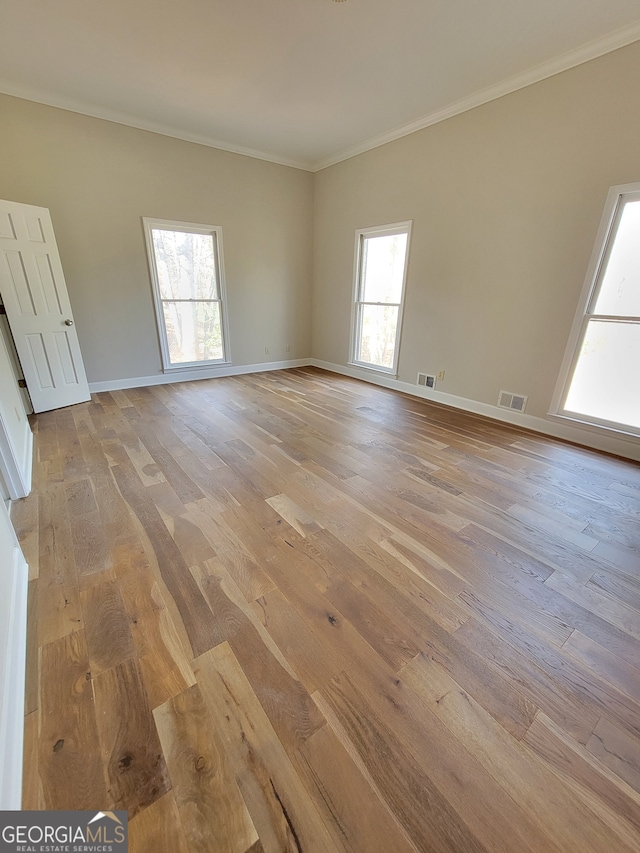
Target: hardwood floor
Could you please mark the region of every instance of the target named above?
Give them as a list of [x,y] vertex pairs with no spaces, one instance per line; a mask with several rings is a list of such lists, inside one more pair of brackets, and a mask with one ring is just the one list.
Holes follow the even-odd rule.
[[24,808],[129,809],[131,853],[358,851],[365,853],[512,853],[632,853],[640,849],[640,466],[310,368],[94,395],[92,402],[36,417],[36,490],[12,512],[30,569]]

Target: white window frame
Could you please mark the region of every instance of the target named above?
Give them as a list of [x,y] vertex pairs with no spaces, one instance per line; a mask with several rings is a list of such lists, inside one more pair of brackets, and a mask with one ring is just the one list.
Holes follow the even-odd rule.
[[[370,370],[397,376],[403,320],[405,294],[411,244],[412,220],[380,226],[376,226],[359,229],[355,231],[354,278],[352,308],[349,364]],[[364,302],[361,298],[363,284],[362,277],[362,260],[364,240],[371,237],[389,236],[402,233],[407,233],[407,243],[401,293],[399,303],[372,303]],[[393,366],[390,368],[358,360],[357,355],[359,347],[361,329],[362,307],[369,304],[376,305],[389,305],[398,307],[398,317],[396,329]]]
[[640,322],[640,317],[626,316],[613,316],[597,314],[593,311],[600,291],[604,269],[614,242],[624,203],[629,200],[640,200],[640,182],[611,187],[608,194],[571,331],[548,415],[552,418],[568,421],[601,430],[632,436],[640,435],[640,431],[629,425],[602,419],[568,410],[565,405],[582,346],[589,320],[598,319],[627,322]]
[[[150,273],[163,367],[163,372],[178,371],[189,369],[209,368],[231,364],[227,315],[227,306],[222,233],[222,226],[217,226],[143,217],[143,222],[148,261]],[[194,301],[219,302],[220,309],[223,358],[203,361],[185,362],[175,364],[171,362],[163,306],[164,300],[161,295],[152,235],[152,229],[176,231],[212,236],[218,286],[219,300],[185,300]]]

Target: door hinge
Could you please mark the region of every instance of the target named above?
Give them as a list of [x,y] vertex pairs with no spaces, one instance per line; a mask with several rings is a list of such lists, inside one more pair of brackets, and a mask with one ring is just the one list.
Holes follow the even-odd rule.
[[18,383],[19,388],[25,389],[27,388],[27,384],[25,380],[24,379],[20,379],[19,378]]
[[1,303],[0,304],[0,315],[6,315],[6,310],[5,306]]

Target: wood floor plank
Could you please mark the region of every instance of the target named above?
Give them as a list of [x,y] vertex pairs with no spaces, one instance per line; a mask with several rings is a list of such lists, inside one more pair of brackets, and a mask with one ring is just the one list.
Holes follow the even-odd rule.
[[133,658],[128,658],[121,663],[97,676],[93,681],[98,729],[108,780],[110,801],[116,809],[126,808],[132,818],[140,811],[153,803],[167,792],[170,787],[164,756],[152,718],[138,662]]
[[546,585],[561,593],[568,598],[609,622],[636,640],[640,640],[640,612],[622,602],[614,599],[594,586],[583,586],[576,584],[565,575],[560,572],[556,572],[545,581]]
[[309,693],[313,691],[339,672],[344,661],[340,659],[336,660],[321,638],[310,627],[280,591],[276,588],[253,602],[252,607],[270,635],[278,646]]
[[24,727],[24,763],[30,772],[23,773],[22,798],[21,806],[23,810],[41,810],[45,808],[40,777],[38,770],[39,766],[38,754],[39,750],[39,713],[36,709],[25,716]]
[[[598,706],[592,702],[583,705],[579,693],[572,684],[556,677],[553,671],[553,665],[547,669],[539,659],[539,654],[552,653],[532,637],[521,636],[519,646],[531,643],[535,653],[530,657],[508,643],[510,621],[504,617],[507,629],[498,636],[475,619],[471,619],[456,632],[457,639],[471,647],[508,677],[518,671],[520,689],[536,705],[561,725],[580,743],[585,744],[591,735],[600,716]],[[588,688],[588,678],[583,682]]]
[[584,666],[640,704],[640,656],[637,660],[638,667],[631,665],[608,649],[584,635],[576,629],[563,645],[563,651],[582,662]]
[[38,644],[43,645],[78,630],[83,626],[78,582],[71,535],[63,491],[60,483],[53,481],[39,495],[39,512],[41,523],[39,542],[38,615]]
[[94,678],[102,672],[116,666],[127,658],[134,655],[135,650],[127,616],[119,587],[117,581],[106,581],[94,585],[81,593],[81,600],[86,629],[86,635],[92,674]]
[[207,595],[206,588],[211,584],[220,586],[220,590],[236,610],[237,614],[245,629],[250,624],[255,630],[265,647],[292,679],[297,680],[297,677],[287,658],[274,641],[253,607],[247,602],[240,589],[232,577],[226,570],[223,563],[216,558],[209,561],[202,567],[193,567],[192,572],[204,594]]
[[365,779],[351,760],[348,753],[331,728],[326,724],[306,741],[301,750],[305,769],[312,780],[313,786],[320,791],[328,814],[327,826],[337,844],[351,851],[369,851],[373,853],[415,853],[418,849],[409,839],[383,801]]
[[311,853],[331,853],[344,848],[335,844],[321,819],[313,800],[313,793],[306,790],[281,742],[228,643],[223,643],[194,661],[194,670],[206,704],[220,723],[220,731],[240,789],[266,853],[298,853],[305,850]]
[[76,631],[46,645],[42,649],[40,688],[40,730],[38,766],[46,807],[52,809],[67,809],[72,802],[77,809],[101,808],[100,804],[111,805],[107,792],[99,744],[88,654],[83,631]]
[[420,647],[413,639],[413,631],[399,625],[391,619],[366,595],[358,590],[346,579],[331,584],[325,592],[327,598],[392,669],[397,670],[419,653]]
[[640,738],[603,717],[598,722],[591,737],[586,746],[588,750],[632,787],[635,791],[640,793]]
[[25,707],[24,712],[26,716],[37,709],[39,705],[40,666],[38,632],[38,585],[35,579],[28,581],[27,616],[27,636],[26,659],[25,688]]
[[183,515],[177,515],[165,522],[184,560],[188,566],[194,566],[216,557],[216,552],[199,527]]
[[[573,704],[574,708],[581,707],[586,720],[605,712],[640,734],[640,721],[636,703],[591,671],[564,654],[542,638],[538,639],[526,629],[516,624],[510,617],[499,614],[495,608],[485,605],[483,609],[486,622],[490,630],[496,637],[506,641],[513,648],[513,654],[527,656],[535,665],[531,670],[532,682],[543,686],[549,696],[558,689],[570,700],[567,705]],[[484,633],[484,625],[475,618],[468,622],[456,633],[462,636],[464,632],[479,637]],[[495,645],[490,639],[487,645]]]
[[172,538],[155,506],[132,470],[121,466],[115,466],[113,472],[121,492],[146,532],[158,563],[160,572],[167,587],[178,608],[186,629],[195,655],[200,654],[213,646],[216,641],[216,634],[211,623],[211,613],[195,581],[189,573],[187,565],[176,544]]
[[[551,575],[551,571],[543,576],[536,572],[536,576],[531,577],[527,569],[528,564],[522,565],[517,555],[509,548],[507,552],[495,537],[488,538],[486,533],[470,525],[465,531],[465,537],[475,544],[485,542],[492,551],[495,547],[496,557],[503,558],[521,570],[516,574],[511,573],[506,577],[502,575],[501,562],[493,559],[494,572],[498,572],[535,608],[540,608],[564,623],[580,631],[594,641],[604,646],[633,665],[640,655],[640,646],[637,640],[607,621],[599,614],[593,612],[543,583],[538,583],[537,579],[544,580]],[[576,582],[586,582],[592,575],[591,568],[587,566],[587,572],[583,579],[572,574]],[[486,574],[482,582],[486,582]]]
[[524,741],[531,750],[551,768],[609,824],[615,833],[622,833],[626,829],[625,839],[632,849],[637,840],[637,834],[640,829],[640,795],[584,747],[581,746],[541,712],[525,735]]
[[177,623],[166,605],[165,600],[141,547],[121,546],[114,550],[114,565],[128,617],[133,640],[140,664],[149,703],[152,709],[178,694],[194,683],[190,662],[192,653],[190,643],[181,622]]
[[286,495],[281,494],[267,499],[267,503],[271,506],[302,536],[307,536],[321,529],[321,525]]
[[190,853],[190,849],[182,827],[173,791],[170,791],[131,820],[128,825],[130,853],[170,853]]
[[[402,572],[402,568],[391,564],[395,561],[373,546],[358,548],[357,543],[344,544],[331,531],[325,530],[299,542],[297,546],[323,567],[330,581],[324,592],[329,597],[328,590],[330,586],[338,584],[346,580],[356,588],[363,591],[374,601],[384,601],[385,608],[390,604],[406,615],[412,615],[408,622],[419,627],[420,621],[420,610],[447,630],[453,633],[469,616],[457,601],[452,601],[431,584],[420,581],[425,578],[422,574]],[[340,596],[338,592],[333,600],[337,607]],[[415,570],[419,558],[411,565]],[[466,587],[460,586],[460,592]]]
[[412,839],[429,838],[433,851],[487,850],[458,813],[446,793],[442,792],[430,776],[430,766],[398,739],[385,715],[372,706],[346,675],[341,674],[321,693],[340,721],[343,728],[391,810]]
[[587,588],[594,588],[600,592],[604,592],[621,602],[631,607],[640,613],[640,578],[634,581],[630,578],[610,572],[597,572],[591,577],[587,583]]
[[176,496],[183,504],[205,497],[200,488],[193,482],[167,449],[162,444],[148,423],[138,415],[127,415],[130,423],[146,449]]
[[259,697],[272,724],[286,747],[292,751],[324,723],[304,686],[288,672],[266,646],[256,629],[239,607],[227,596],[219,579],[211,576],[204,578],[203,588],[212,610],[218,634],[218,642],[228,642],[239,661],[253,689]]
[[534,848],[564,851],[585,849],[609,851],[612,839],[610,829],[578,799],[564,788],[558,777],[539,761],[528,748],[510,736],[463,690],[438,666],[422,657],[404,667],[400,676],[423,698],[456,738],[467,747],[489,771],[494,778],[528,814],[544,813],[546,817],[544,828],[530,824],[528,831],[530,838],[537,838]]
[[197,683],[155,710],[154,715],[171,777],[172,786],[188,849],[194,853],[209,853],[213,850],[227,853],[247,853],[259,839],[257,833],[238,788],[222,745],[215,732],[215,724],[208,711]]

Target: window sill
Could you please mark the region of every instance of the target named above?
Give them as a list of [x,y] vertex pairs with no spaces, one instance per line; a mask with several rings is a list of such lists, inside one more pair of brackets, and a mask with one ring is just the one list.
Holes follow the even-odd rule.
[[229,360],[225,360],[223,361],[213,361],[188,363],[172,365],[163,367],[163,372],[168,373],[180,371],[206,369],[213,369],[219,367],[221,368],[230,366],[233,363]]
[[355,361],[348,361],[349,366],[377,373],[394,378],[397,378],[397,371],[393,369],[388,369],[383,367]]
[[624,439],[637,442],[640,438],[640,431],[634,431],[621,425],[599,423],[594,421],[582,419],[578,416],[554,412],[550,412],[546,414],[549,419],[572,425],[595,433],[607,433],[618,437]]

